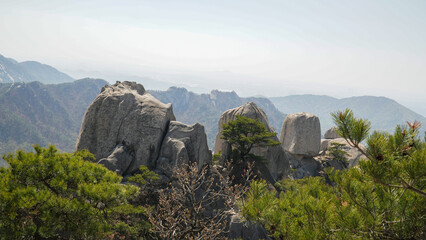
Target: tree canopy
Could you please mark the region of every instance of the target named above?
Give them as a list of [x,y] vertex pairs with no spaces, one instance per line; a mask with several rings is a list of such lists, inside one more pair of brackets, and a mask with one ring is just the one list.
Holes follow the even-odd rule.
[[256,156],[250,153],[253,147],[262,146],[270,146],[279,145],[280,143],[272,139],[277,133],[273,133],[268,131],[264,125],[264,124],[255,119],[248,118],[243,116],[236,116],[236,120],[231,121],[226,124],[223,124],[222,138],[230,143],[233,149],[233,159],[236,163],[243,162],[247,161],[251,159],[256,159]]
[[81,151],[73,153],[59,153],[54,146],[43,148],[35,145],[34,152],[25,152],[20,150],[15,153],[3,157],[9,164],[9,168],[0,168],[0,239],[97,239],[137,236],[147,229],[149,225],[144,219],[146,209],[129,204],[129,200],[138,195],[139,189],[134,186],[120,184],[121,177],[101,165],[92,163],[93,155],[86,151]]

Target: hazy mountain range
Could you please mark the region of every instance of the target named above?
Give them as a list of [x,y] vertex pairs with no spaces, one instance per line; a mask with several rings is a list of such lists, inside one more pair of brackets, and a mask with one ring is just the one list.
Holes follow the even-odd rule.
[[0,154],[10,152],[20,148],[30,150],[32,144],[38,144],[46,146],[48,144],[56,144],[62,151],[73,151],[76,140],[85,110],[98,94],[100,90],[107,82],[103,80],[95,79],[82,79],[70,83],[52,84],[45,85],[39,82],[4,84],[0,84],[0,127]]
[[61,72],[54,68],[48,65],[43,64],[35,61],[25,61],[20,63],[13,59],[4,57],[5,56],[0,55],[0,83],[28,82],[37,81],[44,83],[57,83],[70,82],[75,80],[66,74]]
[[[412,122],[416,120],[426,124],[426,118],[405,107],[393,100],[385,97],[363,96],[339,99],[327,96],[311,95],[292,95],[294,96],[278,97],[269,98],[279,110],[286,113],[303,112],[309,112],[317,115],[320,119],[321,128],[323,133],[328,129],[334,125],[330,113],[349,108],[353,110],[355,116],[368,119],[372,124],[372,129],[393,132],[397,124],[406,124],[407,121]],[[420,130],[422,136],[425,128],[424,125]]]
[[[86,109],[107,82],[106,80],[88,78],[75,81],[70,77],[50,66],[35,62],[18,62],[0,55],[0,155],[21,148],[29,150],[32,144],[38,144],[42,145],[55,144],[63,151],[73,151],[83,116]],[[181,87],[171,87],[167,90],[147,90],[162,102],[173,104],[173,110],[178,121],[190,124],[198,122],[204,125],[208,138],[209,147],[213,147],[217,131],[217,123],[220,116],[225,110],[239,106],[249,101],[254,102],[266,112],[270,123],[279,134],[283,120],[288,113],[300,112],[304,111],[314,113],[320,117],[322,133],[333,125],[329,113],[347,108],[353,109],[356,115],[371,120],[374,129],[392,131],[397,124],[403,124],[407,121],[419,120],[426,125],[426,118],[388,98],[367,96],[338,99],[327,96],[309,95],[299,95],[271,98],[257,97],[241,98],[233,91],[224,91],[214,90],[207,94],[198,94]],[[141,83],[148,82],[148,87],[155,87],[154,83],[160,84],[163,88],[165,83],[156,83],[149,79],[135,77],[130,79]]]
[[214,147],[214,143],[218,130],[217,124],[222,113],[226,110],[240,106],[248,102],[254,102],[261,108],[264,110],[268,117],[270,125],[279,133],[281,128],[282,123],[286,115],[279,111],[269,99],[256,97],[244,98],[239,97],[234,91],[229,92],[214,90],[209,94],[198,94],[191,92],[184,88],[171,87],[166,91],[160,91],[150,90],[149,92],[156,98],[165,103],[172,103],[174,113],[178,121],[190,124],[198,122],[204,125],[208,140],[208,143],[210,148]]

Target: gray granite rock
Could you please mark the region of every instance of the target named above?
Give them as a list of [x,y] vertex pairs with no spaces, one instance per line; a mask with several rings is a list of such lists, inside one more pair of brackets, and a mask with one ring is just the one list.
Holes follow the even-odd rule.
[[236,214],[231,217],[231,219],[229,227],[229,239],[234,239],[253,240],[257,240],[262,239],[267,240],[271,239],[267,234],[267,232],[263,226],[261,224],[248,221],[242,221],[242,219],[240,215]]
[[[359,150],[355,148],[350,146],[344,138],[336,138],[334,139],[322,139],[321,142],[321,152],[324,152],[324,154],[328,154],[327,153],[328,148],[332,146],[332,142],[333,143],[343,144],[345,146],[342,146],[342,150],[348,153],[347,160],[348,158],[348,166],[346,167],[352,167],[358,164],[358,160],[365,157]],[[360,144],[361,148],[366,148],[361,144]]]
[[[87,149],[94,154],[97,161],[102,159],[102,163],[106,164],[110,170],[114,168],[111,164],[115,165],[115,169],[124,174],[128,174],[132,173],[138,169],[140,165],[145,165],[152,168],[159,155],[161,145],[167,130],[168,125],[170,121],[175,120],[171,104],[163,104],[145,91],[143,86],[134,82],[118,82],[111,86],[105,86],[87,110],[85,114],[76,146],[76,150]],[[125,156],[125,162],[118,164],[117,160],[121,155]],[[120,147],[127,149],[124,155],[117,152]],[[131,160],[128,159],[132,156]]]
[[336,131],[336,127],[333,127],[329,129],[324,133],[324,138],[326,139],[330,139],[341,138],[341,137]]
[[[262,109],[252,102],[248,102],[242,106],[225,111],[221,116],[218,123],[218,133],[216,137],[215,147],[214,151],[217,153],[221,152],[225,154],[225,155],[229,155],[230,148],[226,145],[225,140],[221,139],[223,129],[223,125],[231,121],[236,120],[236,116],[243,116],[248,118],[255,119],[263,123],[268,131],[273,132],[272,128],[269,124],[268,119],[266,115]],[[266,175],[270,175],[276,180],[280,179],[288,175],[289,167],[289,163],[286,157],[284,149],[279,145],[278,146],[258,147],[253,148],[251,152],[256,155],[263,157],[267,161],[266,166],[269,171],[270,172]],[[276,141],[278,141],[277,137],[272,138]]]
[[168,131],[163,141],[160,152],[160,155],[156,163],[156,169],[162,170],[163,172],[171,174],[170,172],[173,167],[176,167],[182,164],[187,164],[197,162],[199,170],[205,164],[210,164],[212,156],[207,144],[207,138],[203,126],[198,123],[190,125],[175,121],[171,121],[169,125]]
[[318,117],[312,114],[303,112],[304,113],[297,113],[289,114],[284,120],[282,129],[280,137],[280,141],[284,149],[291,154],[307,156],[311,157],[315,156],[319,154],[321,139],[321,135],[320,122]]

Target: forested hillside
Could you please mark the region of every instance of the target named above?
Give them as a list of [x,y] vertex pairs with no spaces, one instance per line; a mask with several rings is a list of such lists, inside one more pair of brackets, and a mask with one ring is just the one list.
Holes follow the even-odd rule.
[[0,84],[0,127],[0,154],[10,152],[20,148],[30,150],[32,144],[39,144],[45,146],[49,144],[56,144],[58,148],[64,151],[73,151],[76,140],[84,113],[87,107],[93,100],[102,88],[108,82],[98,79],[82,79],[70,83],[46,85],[39,82],[6,84]]

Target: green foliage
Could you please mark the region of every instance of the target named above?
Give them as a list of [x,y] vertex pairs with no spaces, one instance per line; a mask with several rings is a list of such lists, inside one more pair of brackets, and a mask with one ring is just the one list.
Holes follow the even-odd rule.
[[248,193],[241,207],[242,213],[248,220],[261,222],[274,238],[279,239],[329,239],[338,237],[344,240],[348,235],[348,233],[339,229],[339,222],[335,221],[337,216],[336,211],[339,205],[344,208],[334,192],[333,188],[325,184],[323,178],[318,177],[314,178],[308,178],[294,181],[287,179],[277,183],[278,187],[285,191],[280,193],[278,198],[275,190],[268,191],[265,180],[252,182]]
[[335,113],[331,113],[332,118],[337,126],[336,132],[341,136],[348,140],[350,144],[354,147],[358,145],[368,136],[368,133],[371,128],[371,123],[364,119],[359,119],[355,118],[353,113],[351,109],[347,109],[343,112],[339,111]]
[[228,122],[229,123],[223,125],[222,137],[221,138],[227,141],[232,145],[233,149],[233,159],[235,163],[245,162],[251,159],[256,159],[256,155],[250,154],[251,149],[256,146],[270,146],[279,145],[280,143],[272,139],[272,137],[276,136],[276,133],[271,133],[265,128],[264,124],[256,120],[241,116],[235,116],[238,118],[236,120]]
[[[343,112],[337,112],[332,115],[338,128],[338,133],[367,157],[367,161],[360,162],[360,167],[367,175],[371,176],[376,183],[393,188],[400,188],[415,192],[425,198],[426,196],[425,190],[426,186],[426,143],[418,138],[418,129],[421,124],[416,121],[413,124],[409,123],[407,127],[397,126],[393,135],[388,133],[375,131],[371,136],[368,136],[370,123],[365,120],[355,118],[350,110],[347,109]],[[365,149],[358,144],[366,138],[367,147]]]
[[125,237],[138,236],[149,227],[143,219],[145,208],[132,206],[128,201],[137,195],[139,190],[134,186],[120,184],[121,179],[118,175],[102,166],[86,160],[93,159],[93,155],[86,151],[77,152],[73,154],[67,153],[59,153],[53,145],[46,148],[34,146],[35,153],[18,150],[15,154],[10,154],[3,157],[11,167],[0,169],[0,228],[0,239],[103,239],[107,237]]
[[141,165],[137,174],[135,174],[127,179],[129,180],[127,181],[132,182],[138,184],[139,186],[143,186],[158,180],[160,179],[158,175],[154,172],[150,171],[147,166]]
[[221,155],[221,151],[220,150],[217,154],[213,154],[212,159],[212,161],[213,165],[217,165],[219,164],[219,160]]
[[346,145],[344,144],[343,144],[332,142],[331,145],[332,146],[328,148],[328,156],[332,159],[336,160],[340,162],[346,167],[348,166],[348,161],[347,156],[349,156],[349,155],[346,151],[342,150],[342,147]]
[[[397,126],[394,134],[375,132],[368,138],[369,123],[365,120],[355,118],[350,110],[333,114],[340,135],[344,136],[350,144],[357,148],[365,154],[367,159],[359,161],[359,166],[342,171],[328,169],[326,172],[333,185],[326,185],[321,178],[310,178],[292,181],[284,180],[278,183],[278,187],[283,190],[278,197],[276,191],[266,189],[266,182],[258,181],[252,182],[251,189],[243,200],[240,208],[247,219],[257,221],[264,225],[271,235],[280,239],[425,239],[426,231],[426,199],[424,195],[426,170],[426,143],[417,138],[417,130],[421,124],[415,122],[407,127]],[[365,139],[368,147],[364,148],[359,144]]]
[[352,168],[345,171],[328,171],[330,178],[337,184],[336,191],[341,198],[348,203],[350,208],[346,211],[338,211],[338,220],[345,224],[343,226],[348,230],[352,229],[355,233],[352,235],[366,238],[387,239],[424,239],[426,222],[425,218],[426,214],[426,202],[424,198],[412,191],[400,188],[394,188],[376,183],[372,177],[364,172],[362,168]]

